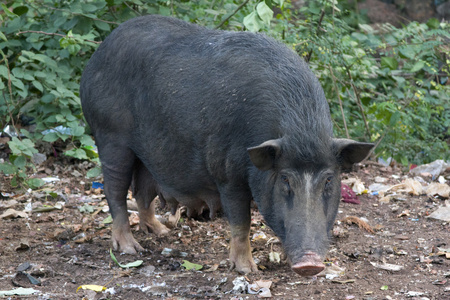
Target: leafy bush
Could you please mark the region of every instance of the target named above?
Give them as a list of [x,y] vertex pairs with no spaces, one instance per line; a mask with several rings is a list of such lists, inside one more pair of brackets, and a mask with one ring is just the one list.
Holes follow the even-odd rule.
[[392,157],[406,165],[410,163],[424,163],[440,158],[450,159],[450,150],[444,138],[449,135],[450,118],[450,85],[444,85],[449,76],[450,38],[450,24],[440,23],[435,19],[430,19],[427,24],[410,23],[401,28],[396,28],[387,24],[377,28],[368,25],[360,24],[356,30],[343,21],[342,15],[349,15],[345,5],[337,5],[336,1],[310,1],[309,6],[301,8],[302,18],[296,22],[297,26],[290,28],[289,34],[297,37],[296,46],[298,53],[306,58],[314,71],[319,77],[330,103],[337,135],[370,140],[378,143],[376,154],[385,157]]
[[[323,85],[332,110],[337,135],[378,142],[377,155],[391,156],[405,164],[412,162],[419,163],[450,156],[444,138],[450,125],[449,85],[441,85],[439,80],[448,75],[448,48],[449,25],[433,19],[426,24],[411,23],[400,29],[387,25],[377,29],[361,24],[363,18],[354,14],[346,1],[327,0],[311,1],[297,13],[291,10],[289,1],[277,0],[225,0],[221,1],[207,0],[181,1],[158,0],[147,1],[133,0],[73,0],[69,1],[45,0],[21,1],[2,3],[0,41],[0,52],[2,59],[0,66],[0,124],[2,129],[8,124],[18,128],[19,123],[33,125],[26,130],[21,129],[9,144],[12,151],[11,165],[0,167],[6,173],[17,172],[31,166],[28,162],[32,154],[14,146],[23,143],[28,150],[35,151],[34,141],[53,142],[63,140],[66,144],[65,154],[80,159],[98,160],[94,148],[94,143],[84,122],[79,97],[79,81],[84,66],[101,41],[119,24],[133,17],[148,14],[169,15],[212,28],[263,31],[290,45],[307,60]],[[27,136],[30,141],[20,140],[20,136]],[[277,8],[277,14],[273,19],[273,8]]]
[[[94,143],[83,119],[79,96],[79,83],[82,71],[87,61],[104,38],[119,24],[133,17],[148,14],[172,15],[185,20],[207,26],[228,28],[234,30],[241,30],[246,26],[256,31],[269,26],[273,14],[271,8],[263,1],[236,1],[228,0],[214,6],[215,1],[167,1],[111,0],[105,1],[75,0],[71,1],[38,0],[34,1],[9,1],[1,6],[3,10],[0,14],[2,24],[0,50],[3,59],[0,65],[0,88],[3,92],[0,101],[0,123],[2,130],[8,123],[18,130],[17,124],[26,125],[25,119],[31,120],[32,130],[21,129],[9,144],[13,154],[10,158],[10,163],[1,167],[2,172],[9,174],[24,170],[31,157],[28,153],[21,152],[14,144],[27,143],[28,150],[36,151],[33,141],[43,141],[51,143],[62,139],[67,145],[64,154],[80,159],[89,159],[98,161],[96,153],[93,148]],[[27,136],[30,140],[20,141],[21,136]],[[273,0],[274,3],[283,4],[283,0]]]

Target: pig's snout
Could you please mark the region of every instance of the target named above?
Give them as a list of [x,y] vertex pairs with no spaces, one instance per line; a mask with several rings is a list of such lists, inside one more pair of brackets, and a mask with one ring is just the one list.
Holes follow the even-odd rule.
[[293,271],[302,276],[312,276],[317,274],[324,270],[325,266],[322,261],[321,257],[317,254],[313,252],[306,252],[301,258],[301,259],[294,264],[291,267]]

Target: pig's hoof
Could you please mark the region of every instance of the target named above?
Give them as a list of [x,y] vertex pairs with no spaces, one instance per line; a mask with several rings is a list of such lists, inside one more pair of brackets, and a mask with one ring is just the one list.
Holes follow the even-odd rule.
[[317,274],[324,270],[325,266],[322,261],[321,257],[315,253],[311,252],[307,252],[300,260],[300,261],[292,265],[292,270],[296,272],[298,274],[302,276],[312,276]]
[[135,254],[140,251],[144,251],[144,248],[135,240],[131,234],[130,233],[130,237],[113,238],[113,249],[115,250],[119,249],[121,253],[131,254]]
[[237,263],[231,262],[231,265],[230,270],[231,270],[235,269],[237,272],[241,274],[258,273],[259,271],[256,264],[254,262],[252,258],[251,261],[245,262],[241,262]]
[[157,235],[158,236],[160,236],[168,234],[171,231],[165,225],[161,223],[155,218],[154,221],[150,222],[144,222],[140,224],[140,228],[147,234],[149,233],[149,231]]

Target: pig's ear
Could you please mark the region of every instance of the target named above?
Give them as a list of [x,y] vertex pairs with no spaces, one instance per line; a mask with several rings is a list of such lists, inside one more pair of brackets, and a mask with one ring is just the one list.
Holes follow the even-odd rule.
[[253,164],[259,169],[264,171],[271,169],[274,165],[276,160],[279,156],[281,151],[281,139],[275,139],[273,140],[269,140],[257,146],[253,147],[247,149],[248,153]]
[[337,157],[342,169],[350,169],[354,163],[357,163],[363,160],[369,153],[372,148],[373,148],[374,144],[370,143],[366,143],[358,142],[348,139],[333,139],[333,141]]

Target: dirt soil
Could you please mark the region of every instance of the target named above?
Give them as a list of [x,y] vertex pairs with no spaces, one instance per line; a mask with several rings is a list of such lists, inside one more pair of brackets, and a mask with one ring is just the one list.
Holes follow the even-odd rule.
[[[137,213],[130,213],[134,236],[146,250],[138,255],[122,255],[117,251],[113,251],[121,265],[143,259],[143,264],[136,268],[120,268],[110,257],[110,224],[102,223],[108,217],[107,204],[101,189],[92,189],[92,180],[84,178],[89,164],[50,159],[39,168],[36,177],[59,177],[59,181],[47,184],[38,191],[21,192],[9,186],[9,177],[1,176],[0,215],[11,209],[16,212],[26,212],[24,216],[0,218],[0,293],[22,287],[35,289],[34,294],[27,296],[5,296],[14,299],[257,299],[258,295],[248,294],[248,286],[243,293],[237,281],[241,280],[241,286],[261,280],[271,281],[270,294],[275,299],[450,299],[450,253],[450,229],[450,223],[426,217],[445,203],[445,199],[398,191],[390,197],[368,193],[357,196],[360,204],[341,202],[330,248],[326,260],[328,266],[324,273],[311,278],[301,277],[291,271],[282,252],[281,244],[255,208],[253,209],[251,235],[254,257],[261,271],[244,277],[229,268],[228,254],[229,230],[226,220],[221,218],[211,221],[187,219],[182,213],[178,226],[165,237],[148,236],[137,230]],[[355,172],[343,174],[343,179],[359,178],[366,188],[377,181],[392,187],[414,176],[402,173],[399,168],[369,163],[355,168]],[[100,285],[106,287],[106,291],[98,292],[78,288],[83,285]],[[201,265],[201,271],[188,270],[182,265],[184,260]],[[425,175],[422,185],[427,186],[431,179]],[[164,210],[158,210],[163,219],[168,218]],[[281,262],[276,262],[277,254],[281,254]]]

